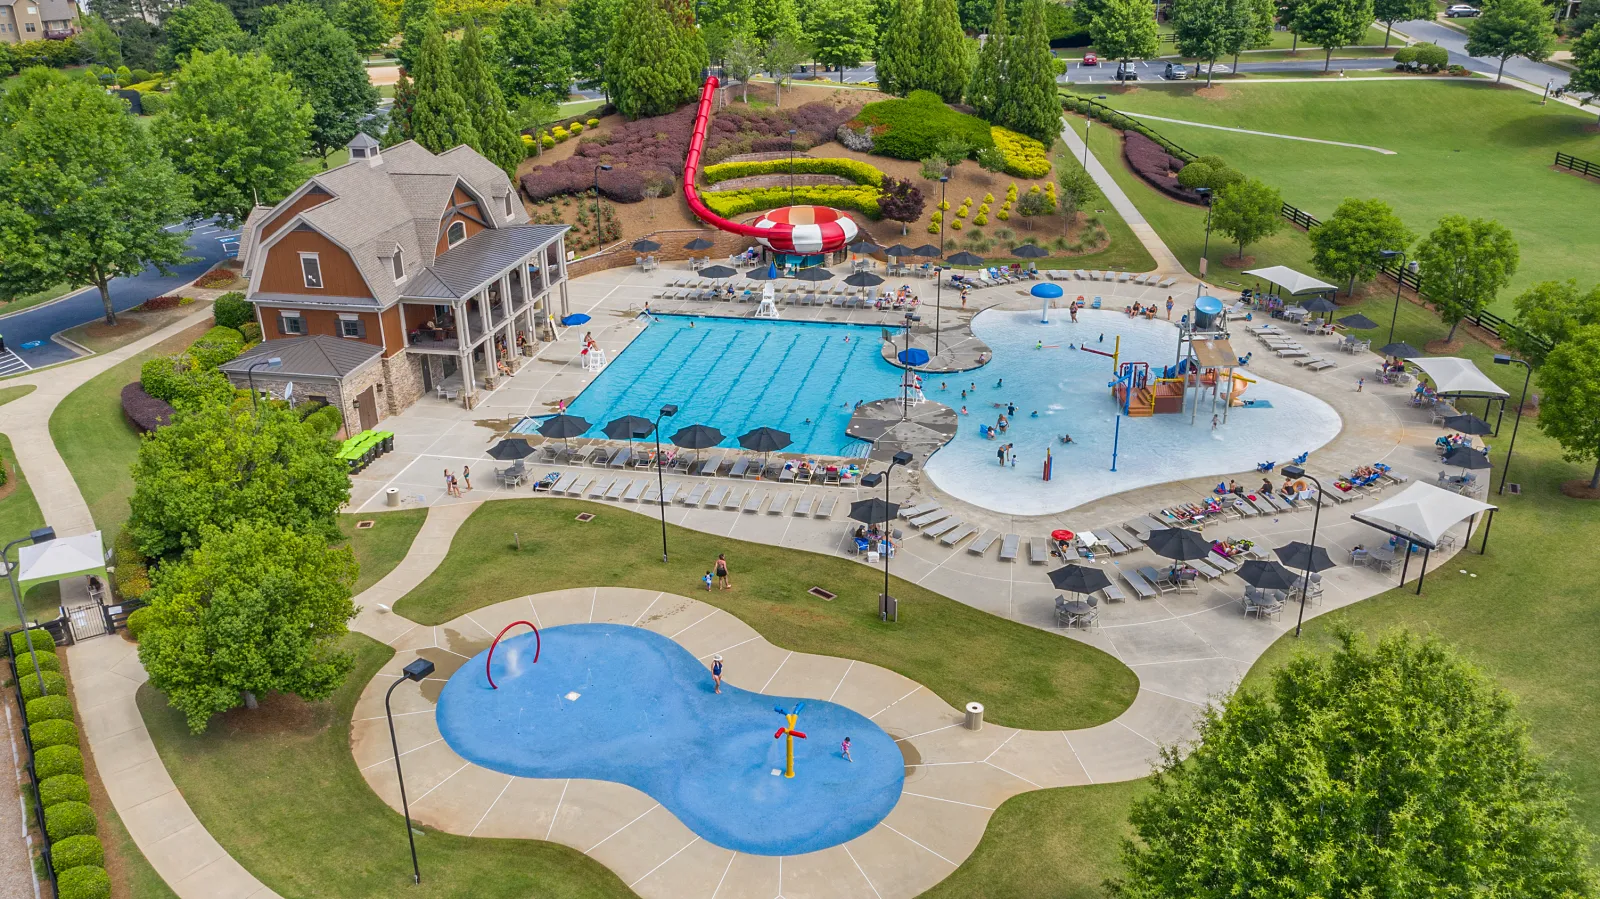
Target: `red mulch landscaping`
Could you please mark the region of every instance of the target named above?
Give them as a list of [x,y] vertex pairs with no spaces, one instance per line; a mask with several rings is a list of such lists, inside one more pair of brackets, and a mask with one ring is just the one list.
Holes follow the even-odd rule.
[[1177,174],[1185,165],[1184,161],[1170,154],[1154,141],[1135,131],[1129,130],[1124,132],[1123,150],[1126,161],[1135,173],[1158,190],[1167,195],[1182,202],[1197,204],[1202,203],[1199,195],[1192,190],[1182,187],[1177,180]]

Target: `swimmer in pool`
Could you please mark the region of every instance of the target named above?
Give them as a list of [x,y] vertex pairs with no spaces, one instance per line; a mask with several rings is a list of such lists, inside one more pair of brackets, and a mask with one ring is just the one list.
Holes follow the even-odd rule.
[[1042,340],[1036,342],[1036,350],[1043,349]]
[[964,404],[960,409],[960,414],[965,415],[969,414],[967,408]]
[[1059,439],[1060,443],[1065,444],[1070,444],[1074,443],[1073,439],[1071,438],[1070,434],[1062,434]]
[[1000,389],[1003,385],[1003,378],[997,380],[996,389]]
[[1030,417],[1035,418],[1039,417],[1039,414],[1037,410],[1032,411],[1032,412]]

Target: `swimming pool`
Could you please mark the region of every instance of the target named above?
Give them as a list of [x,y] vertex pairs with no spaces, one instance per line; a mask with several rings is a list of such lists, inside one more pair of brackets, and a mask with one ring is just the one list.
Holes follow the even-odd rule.
[[[1131,319],[1119,312],[1083,310],[1074,324],[1063,311],[1052,310],[1050,323],[1041,323],[1039,311],[1016,312],[988,310],[975,317],[971,329],[995,351],[993,361],[975,372],[925,379],[926,396],[959,410],[965,404],[970,414],[959,417],[958,435],[927,462],[926,472],[942,490],[976,505],[1009,514],[1049,514],[1122,491],[1173,480],[1250,471],[1258,461],[1284,461],[1323,445],[1339,433],[1341,419],[1329,405],[1309,394],[1269,381],[1247,367],[1239,372],[1253,379],[1241,396],[1259,405],[1230,408],[1227,423],[1212,431],[1210,399],[1202,400],[1193,426],[1187,413],[1122,419],[1116,439],[1117,416],[1106,385],[1112,378],[1112,360],[1074,348],[1083,344],[1109,353],[1121,335],[1120,361],[1146,361],[1155,369],[1175,364],[1178,331],[1170,321]],[[1015,405],[1009,430],[992,441],[979,434],[978,425],[995,425],[1001,407]],[[995,452],[1004,443],[1015,443],[1016,467],[1000,467]],[[1054,455],[1052,479],[1046,483],[1041,475],[1047,447]],[[1117,471],[1110,471],[1114,440],[1117,445]],[[1059,443],[1062,434],[1071,434],[1071,446]],[[977,385],[964,400],[959,391]]]
[[[648,630],[617,624],[574,624],[543,630],[540,660],[533,664],[533,634],[502,640],[494,656],[497,691],[487,685],[483,652],[460,668],[447,682],[437,704],[437,722],[447,744],[465,759],[494,770],[522,777],[599,779],[626,784],[649,794],[702,838],[718,846],[757,855],[795,855],[844,843],[870,830],[896,806],[904,784],[904,759],[895,741],[873,722],[844,706],[807,699],[796,726],[807,738],[795,740],[795,778],[782,777],[785,743],[772,735],[785,722],[773,706],[791,710],[796,699],[747,691],[725,684],[717,696],[707,669],[676,641]],[[839,742],[851,738],[853,762],[843,759]]]
[[841,456],[865,455],[866,446],[845,433],[855,402],[879,399],[899,393],[899,371],[880,357],[881,327],[872,326],[659,315],[577,398],[568,411],[596,426],[585,436],[598,438],[605,423],[628,414],[654,420],[662,404],[673,403],[680,407],[675,419],[663,423],[663,441],[679,427],[700,423],[718,428],[726,436],[723,446],[736,447],[738,436],[760,426],[787,431],[793,439],[789,452]]

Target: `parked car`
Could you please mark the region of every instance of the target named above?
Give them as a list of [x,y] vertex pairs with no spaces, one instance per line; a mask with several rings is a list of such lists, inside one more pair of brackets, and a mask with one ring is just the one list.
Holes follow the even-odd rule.
[[1098,66],[1098,57],[1096,53],[1088,52],[1083,55],[1081,64],[1084,66]]
[[1184,80],[1189,77],[1189,73],[1185,65],[1181,63],[1174,63],[1168,62],[1165,68],[1165,78],[1168,80]]
[[1481,15],[1481,10],[1475,7],[1464,4],[1456,4],[1447,8],[1445,12],[1445,16],[1450,18],[1463,17],[1477,17]]
[[1136,64],[1131,62],[1120,62],[1115,77],[1116,80],[1125,82],[1138,80],[1138,74],[1136,68]]

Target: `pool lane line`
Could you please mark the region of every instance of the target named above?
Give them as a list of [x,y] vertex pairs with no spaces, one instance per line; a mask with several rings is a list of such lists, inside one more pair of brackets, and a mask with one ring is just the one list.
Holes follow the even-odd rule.
[[[780,423],[786,421],[792,416],[795,405],[799,400],[800,394],[806,385],[806,377],[791,379],[793,386],[788,402],[779,417],[779,422],[774,424],[775,428],[782,425]],[[815,353],[805,368],[805,372],[810,372],[815,370],[827,347],[827,341],[818,345]],[[797,334],[795,344],[799,344],[799,338]]]
[[[642,408],[646,410],[660,409],[661,394],[670,386],[682,386],[674,379],[664,377],[651,398],[651,402]],[[653,361],[659,361],[664,353],[683,335],[698,329],[678,328],[657,351]],[[708,329],[704,329],[697,335],[698,339],[693,346],[683,356],[684,361],[694,358],[705,341],[709,339],[712,332]],[[681,404],[687,408],[687,403]]]
[[[734,387],[744,386],[750,379],[764,385],[764,389],[751,395],[746,403],[747,407],[742,412],[728,411],[724,417],[719,413],[719,418],[729,425],[732,432],[727,436],[736,436],[750,430],[752,419],[766,392],[765,387],[772,386],[801,339],[800,333],[789,334],[789,343],[784,346],[781,353],[762,354],[766,343],[773,339],[777,332],[767,332],[733,382]],[[763,374],[757,366],[758,361],[763,363],[777,355],[777,362]],[[783,421],[761,422],[758,426],[782,427]],[[729,409],[735,411],[738,407],[731,398],[733,391],[730,390]]]

